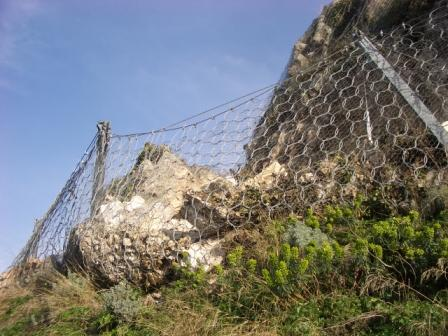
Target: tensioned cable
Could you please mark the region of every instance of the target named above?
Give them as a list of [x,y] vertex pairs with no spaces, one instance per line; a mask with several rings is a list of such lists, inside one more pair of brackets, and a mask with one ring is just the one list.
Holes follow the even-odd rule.
[[[321,59],[321,61],[310,67],[301,73],[277,82],[256,90],[244,95],[213,107],[165,127],[150,131],[136,133],[124,134],[113,134],[112,138],[120,138],[128,136],[137,136],[151,134],[180,129],[197,125],[198,124],[214,118],[225,113],[235,109],[256,98],[261,96],[277,86],[281,85],[281,84],[290,80],[298,75],[305,74],[314,70],[317,68],[322,66],[322,63],[328,60],[335,55],[339,53],[344,49],[355,44],[356,40],[348,44],[343,46],[334,52]],[[179,127],[176,126],[190,120],[195,119],[200,116],[209,113],[222,107],[241,100],[248,97],[252,97],[234,106],[200,121]],[[255,94],[261,92],[260,94],[253,96]]]
[[[235,109],[271,91],[271,89],[278,84],[275,84],[253,92],[244,96],[229,102],[222,104],[218,106],[202,112],[171,125],[173,127],[167,127],[151,131],[121,135],[114,135],[111,137],[116,138],[139,136],[171,131],[182,129],[199,125],[209,120],[215,119],[217,117]],[[218,109],[218,108],[229,104],[232,102],[238,101],[244,97],[250,96],[256,92],[260,92],[261,90],[265,90],[260,93],[244,101],[225,110],[215,114],[211,116],[200,120],[196,122],[180,126],[176,126],[186,121],[194,119],[211,111]]]
[[[162,128],[150,131],[133,133],[120,135],[121,134],[113,134],[112,138],[119,138],[129,136],[139,136],[158,133],[162,132],[171,131],[194,126],[217,117],[238,107],[268,92],[275,87],[285,82],[298,75],[302,75],[312,71],[321,66],[325,62],[348,47],[355,45],[358,41],[356,40],[344,45],[325,57],[321,59],[321,61],[306,69],[300,73],[288,78],[282,78],[277,82],[256,90],[234,99],[232,99],[226,102],[215,106],[186,118]],[[185,125],[177,126],[188,121],[193,120],[201,116],[214,111],[225,106],[239,101],[245,98],[255,95],[260,92],[262,93],[244,101],[241,103],[209,117],[196,122]],[[414,22],[418,22],[422,19],[426,19],[427,15],[422,15],[412,20]],[[360,15],[366,10],[362,8]],[[358,24],[359,20],[359,16],[358,19],[354,26]]]

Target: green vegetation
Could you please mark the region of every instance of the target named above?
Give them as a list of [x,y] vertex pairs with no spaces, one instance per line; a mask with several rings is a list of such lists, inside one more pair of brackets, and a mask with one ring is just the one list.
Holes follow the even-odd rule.
[[448,212],[441,212],[430,218],[422,218],[417,211],[410,211],[407,215],[376,218],[369,202],[356,199],[353,205],[328,206],[318,214],[308,210],[304,216],[291,216],[266,223],[258,228],[234,233],[224,264],[207,273],[201,268],[194,270],[187,266],[174,266],[174,280],[154,293],[145,293],[124,282],[105,290],[95,289],[89,280],[79,275],[70,274],[66,277],[56,274],[40,275],[34,286],[7,291],[0,299],[0,335],[268,335],[448,335]]

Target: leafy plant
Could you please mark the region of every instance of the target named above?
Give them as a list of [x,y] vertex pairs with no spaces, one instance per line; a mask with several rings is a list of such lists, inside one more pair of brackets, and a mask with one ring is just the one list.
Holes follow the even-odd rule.
[[140,312],[142,307],[141,296],[141,292],[127,282],[123,281],[118,284],[105,291],[101,294],[107,312],[103,316],[104,320],[101,324],[109,324],[111,320],[116,319],[127,322],[133,322]]

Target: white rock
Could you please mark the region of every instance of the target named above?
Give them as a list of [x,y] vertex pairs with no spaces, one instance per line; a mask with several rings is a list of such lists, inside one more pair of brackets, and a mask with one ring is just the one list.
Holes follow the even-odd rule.
[[114,201],[101,205],[100,208],[99,212],[102,217],[102,219],[106,225],[113,227],[117,226],[122,222],[125,217],[123,213],[124,209],[124,207],[123,203],[117,200],[118,201]]
[[236,186],[238,183],[234,176],[230,175],[229,175],[224,178],[234,186]]
[[130,201],[126,203],[125,207],[127,211],[131,212],[132,211],[140,208],[144,206],[145,204],[145,200],[141,196],[135,195],[137,196],[133,196]]
[[221,246],[222,241],[218,239],[213,240],[207,240],[198,242],[191,245],[189,249],[184,252],[188,252],[188,259],[190,264],[194,269],[202,265],[206,271],[210,270],[214,266],[222,263],[224,256],[224,252]]
[[313,173],[309,172],[304,174],[299,177],[299,182],[304,183],[309,183],[314,181],[315,179],[315,177]]
[[286,176],[286,170],[278,161],[274,160],[258,174],[253,177],[246,180],[244,184],[246,186],[259,187],[263,187],[267,188],[272,187],[279,177]]

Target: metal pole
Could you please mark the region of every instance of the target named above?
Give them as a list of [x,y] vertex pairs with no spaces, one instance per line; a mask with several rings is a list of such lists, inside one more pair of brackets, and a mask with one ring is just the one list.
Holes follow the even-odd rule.
[[441,124],[418,96],[393,68],[390,64],[381,54],[372,42],[360,31],[361,36],[360,45],[378,67],[378,68],[382,70],[384,74],[420,118],[443,146],[448,149],[448,133],[444,126],[445,122]]
[[110,122],[106,121],[101,121],[97,123],[98,134],[97,132],[96,151],[96,159],[94,169],[94,178],[92,190],[91,211],[91,215],[93,216],[97,210],[98,204],[101,200],[103,195],[103,187],[105,175],[105,165],[107,154],[108,149],[110,141],[111,130],[110,126]]

